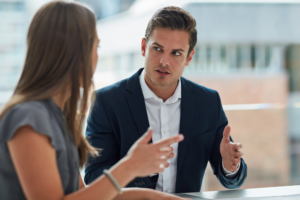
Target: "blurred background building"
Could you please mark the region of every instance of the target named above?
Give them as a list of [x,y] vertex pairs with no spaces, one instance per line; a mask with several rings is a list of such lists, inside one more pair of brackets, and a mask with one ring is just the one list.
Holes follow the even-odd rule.
[[[225,112],[232,127],[232,135],[235,141],[243,144],[244,158],[248,166],[248,176],[242,188],[266,187],[287,185],[300,184],[300,122],[300,71],[300,29],[297,22],[300,17],[300,1],[266,1],[260,0],[253,1],[197,0],[79,0],[94,10],[97,16],[97,29],[100,40],[99,59],[97,68],[94,78],[97,89],[113,83],[131,75],[144,65],[144,60],[140,52],[140,44],[149,20],[156,10],[165,6],[173,5],[181,7],[191,13],[197,21],[198,39],[195,55],[190,65],[185,69],[184,76],[193,81],[210,88],[217,90],[220,94]],[[50,0],[0,0],[0,108],[8,99],[12,93],[20,74],[24,60],[26,48],[26,33],[31,17],[40,6]],[[202,190],[224,190],[208,166]]]
[[13,90],[19,77],[21,69],[23,64],[26,47],[26,41],[25,39],[27,22],[26,21],[26,17],[25,0],[0,0],[0,104],[3,104],[10,97]]

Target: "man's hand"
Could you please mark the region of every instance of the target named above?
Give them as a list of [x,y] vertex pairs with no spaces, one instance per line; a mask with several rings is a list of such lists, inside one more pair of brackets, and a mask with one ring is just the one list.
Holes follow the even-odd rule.
[[237,167],[241,161],[240,159],[243,155],[243,153],[239,150],[242,148],[242,144],[236,143],[231,142],[229,138],[230,134],[230,130],[231,130],[230,126],[226,126],[223,133],[223,138],[220,145],[220,152],[223,160],[223,164],[226,170],[234,172],[237,171]]

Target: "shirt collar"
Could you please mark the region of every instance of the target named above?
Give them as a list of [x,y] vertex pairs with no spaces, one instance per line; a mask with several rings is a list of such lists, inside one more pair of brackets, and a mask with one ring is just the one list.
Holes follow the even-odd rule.
[[[160,98],[156,96],[154,92],[149,88],[145,81],[145,68],[140,75],[139,78],[142,91],[144,98],[144,99],[148,99],[152,98],[157,99],[159,100]],[[181,79],[179,79],[177,87],[174,93],[165,103],[173,103],[177,101],[179,100],[177,99],[181,99]]]

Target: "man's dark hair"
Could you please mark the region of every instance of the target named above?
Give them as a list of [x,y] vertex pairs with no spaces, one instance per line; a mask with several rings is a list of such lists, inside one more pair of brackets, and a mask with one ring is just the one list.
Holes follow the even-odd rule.
[[197,42],[197,37],[196,22],[192,15],[183,9],[178,7],[172,6],[168,7],[165,7],[161,9],[160,9],[153,15],[148,24],[147,27],[145,34],[146,41],[148,41],[148,39],[152,32],[156,27],[169,28],[173,30],[181,30],[186,31],[188,32],[190,36],[189,41],[189,47],[188,56],[190,53],[194,48]]

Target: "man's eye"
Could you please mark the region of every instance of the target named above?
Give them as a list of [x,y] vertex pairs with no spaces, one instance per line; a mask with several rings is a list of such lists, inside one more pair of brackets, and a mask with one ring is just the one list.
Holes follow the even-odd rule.
[[174,52],[173,54],[177,56],[182,55],[178,52]]
[[154,48],[156,51],[160,51],[162,49],[158,47],[154,47]]

